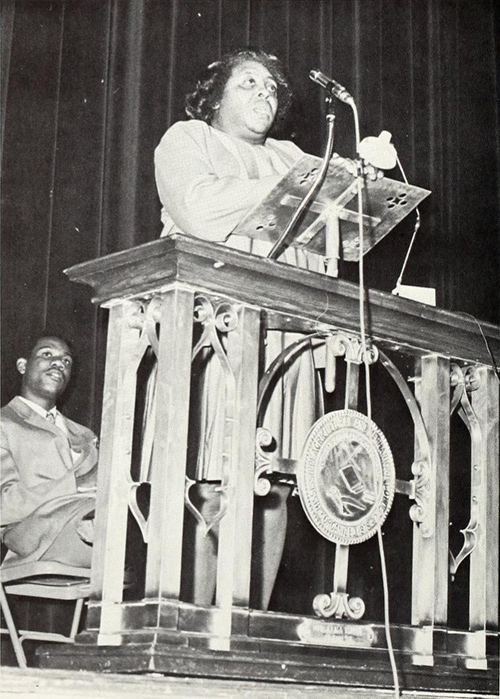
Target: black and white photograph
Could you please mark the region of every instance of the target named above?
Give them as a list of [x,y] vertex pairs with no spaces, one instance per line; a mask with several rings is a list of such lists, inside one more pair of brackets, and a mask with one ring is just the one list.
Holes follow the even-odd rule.
[[176,698],[319,699],[472,698],[499,697],[500,309],[500,3],[496,0],[2,0],[0,53],[1,407],[0,563],[2,699]]

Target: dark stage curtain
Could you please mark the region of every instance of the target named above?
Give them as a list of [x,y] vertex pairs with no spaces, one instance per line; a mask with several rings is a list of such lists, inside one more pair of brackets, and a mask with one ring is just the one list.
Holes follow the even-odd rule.
[[[98,429],[104,358],[105,313],[91,306],[89,289],[69,283],[62,271],[71,265],[155,239],[160,234],[159,205],[154,183],[153,150],[168,126],[183,116],[183,97],[201,68],[228,50],[248,44],[279,54],[287,66],[297,97],[285,134],[310,153],[321,154],[325,137],[323,93],[307,78],[311,68],[319,68],[348,87],[356,99],[361,119],[361,136],[376,135],[383,129],[390,131],[409,180],[433,191],[422,207],[422,225],[403,282],[437,287],[439,305],[498,323],[500,138],[498,112],[498,54],[499,4],[493,0],[4,0],[2,5],[2,317],[3,403],[16,393],[15,361],[25,343],[47,326],[73,340],[78,358],[78,375],[66,405],[67,414]],[[386,290],[394,288],[414,226],[411,216],[372,251],[366,261],[368,286]],[[343,155],[354,155],[354,137],[350,107],[338,104],[335,149]],[[357,269],[346,262],[342,276],[356,280]]]

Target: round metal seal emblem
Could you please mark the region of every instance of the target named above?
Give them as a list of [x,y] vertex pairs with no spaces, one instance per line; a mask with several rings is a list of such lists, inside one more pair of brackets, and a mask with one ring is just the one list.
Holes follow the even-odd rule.
[[307,437],[297,471],[298,490],[303,507],[311,523],[323,537],[338,544],[350,545],[363,542],[375,534],[378,526],[382,524],[391,508],[395,490],[395,471],[393,458],[387,439],[375,423],[363,414],[353,410],[347,409],[328,413],[313,425]]

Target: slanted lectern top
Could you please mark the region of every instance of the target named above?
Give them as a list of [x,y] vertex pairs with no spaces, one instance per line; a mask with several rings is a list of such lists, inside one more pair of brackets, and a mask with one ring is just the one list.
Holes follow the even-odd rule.
[[[337,226],[341,248],[340,257],[348,261],[358,261],[360,248],[357,180],[347,169],[343,158],[335,157],[331,160],[324,182],[315,199],[307,208],[293,236],[292,246],[302,248],[329,257],[327,234],[329,226]],[[279,182],[265,200],[252,209],[235,230],[233,234],[242,235],[275,243],[313,183],[321,165],[321,159],[311,155],[304,155]],[[363,185],[363,249],[364,255],[381,240],[426,197],[430,194],[428,190],[385,177],[374,181],[366,179]]]

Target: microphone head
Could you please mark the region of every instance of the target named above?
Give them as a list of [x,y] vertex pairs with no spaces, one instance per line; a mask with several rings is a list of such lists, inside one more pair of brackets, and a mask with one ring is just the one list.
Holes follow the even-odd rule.
[[368,163],[379,169],[385,170],[389,170],[395,167],[397,162],[397,155],[395,147],[391,142],[391,134],[386,131],[382,131],[378,137],[366,137],[360,142],[358,152],[359,156]]
[[320,71],[315,69],[310,71],[309,76],[311,80],[312,80],[323,87],[326,88],[328,87],[328,78]]

